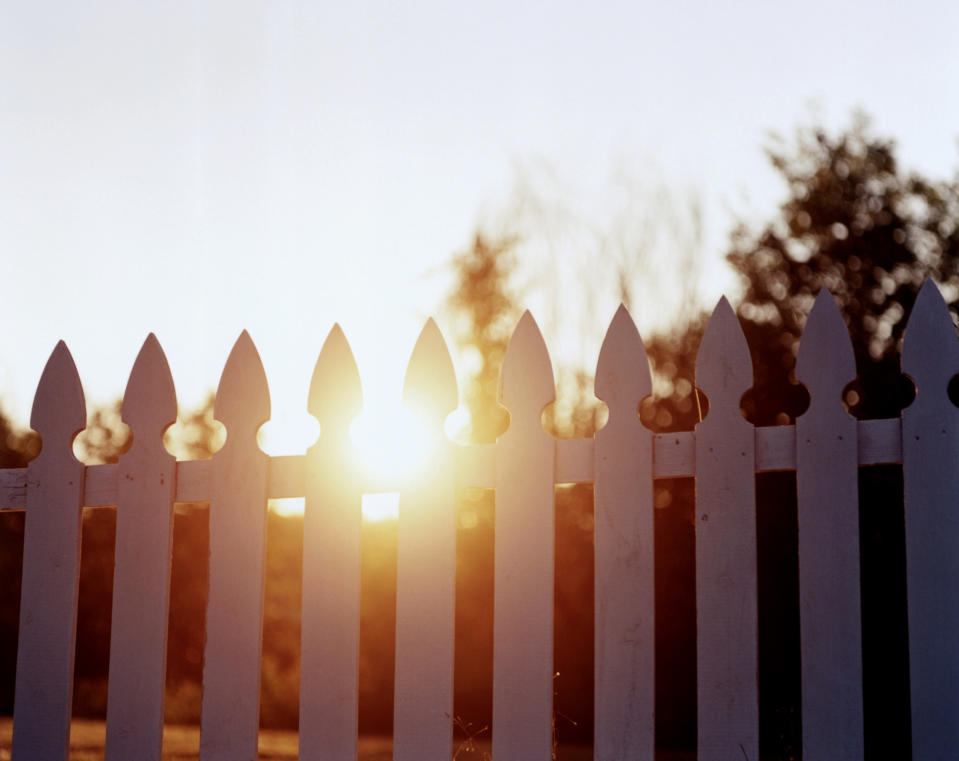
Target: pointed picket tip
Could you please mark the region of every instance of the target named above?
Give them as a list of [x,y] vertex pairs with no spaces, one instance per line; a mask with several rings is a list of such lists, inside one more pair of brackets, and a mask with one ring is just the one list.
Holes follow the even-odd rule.
[[228,440],[237,433],[254,433],[270,416],[270,400],[268,384],[260,357],[249,334],[244,330],[235,342],[221,375],[214,403],[214,417],[226,427]]
[[835,300],[827,288],[822,288],[817,296],[802,333],[796,361],[796,376],[806,387],[811,397],[811,405],[824,402],[830,406],[841,406],[842,389],[856,377],[855,355],[849,333]]
[[458,387],[452,360],[446,343],[438,327],[433,319],[429,318],[421,332],[413,349],[404,380],[403,393],[404,404],[416,410],[427,417],[443,419],[458,406]]
[[308,411],[320,422],[322,432],[331,428],[346,427],[361,412],[363,402],[361,380],[353,353],[340,325],[336,322],[330,331],[323,345],[315,365],[311,380],[307,404]]
[[121,410],[122,419],[132,429],[135,443],[138,436],[149,435],[160,436],[165,429],[176,421],[177,405],[174,383],[165,354],[155,335],[151,332],[143,343],[132,368],[124,394]]
[[738,318],[724,295],[719,301],[708,323],[699,348],[696,364],[696,385],[704,391],[709,400],[709,416],[719,409],[734,410],[739,417],[739,402],[742,396],[753,384],[753,369],[748,345]]
[[35,393],[30,422],[31,428],[39,433],[43,440],[43,451],[49,451],[48,444],[66,445],[72,443],[73,437],[86,426],[86,408],[82,385],[73,358],[63,340],[57,343],[44,368]]
[[901,366],[903,372],[910,376],[917,387],[917,400],[925,392],[941,393],[945,396],[951,378],[959,371],[959,342],[957,338],[956,329],[947,306],[938,288],[932,279],[927,279],[921,288],[908,319],[904,336]]
[[531,313],[527,309],[520,319],[509,342],[501,368],[499,393],[501,402],[513,416],[518,411],[532,410],[538,413],[555,399],[555,383],[549,353],[541,333]]
[[636,413],[642,400],[652,393],[652,384],[649,364],[643,341],[627,308],[621,303],[610,324],[599,353],[594,388],[597,397],[607,403],[611,411],[622,408]]

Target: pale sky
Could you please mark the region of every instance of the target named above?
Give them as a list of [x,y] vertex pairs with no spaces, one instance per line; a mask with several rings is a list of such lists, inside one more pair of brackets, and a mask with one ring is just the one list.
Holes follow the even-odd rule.
[[[426,316],[437,312],[449,281],[444,269],[451,254],[466,247],[483,215],[509,201],[519,163],[543,161],[579,194],[601,199],[606,178],[623,164],[677,188],[697,188],[706,203],[706,256],[717,261],[735,212],[759,220],[770,215],[783,192],[761,152],[768,130],[790,133],[809,119],[811,102],[828,125],[846,125],[853,107],[873,114],[877,133],[896,138],[903,163],[935,177],[951,176],[959,163],[959,2],[719,2],[528,3],[208,1],[192,2],[46,2],[4,3],[0,14],[0,271],[6,327],[0,334],[0,406],[18,425],[26,425],[36,382],[57,339],[67,340],[91,403],[105,403],[121,394],[139,346],[152,330],[167,353],[183,407],[193,407],[215,383],[239,331],[249,330],[263,358],[273,394],[274,417],[302,418],[313,362],[333,322],[339,321],[353,347],[372,408],[398,396],[407,359]],[[715,299],[728,281],[710,276],[704,299]],[[651,303],[634,315],[641,328],[655,318]],[[607,322],[615,307],[615,293],[597,308]]]

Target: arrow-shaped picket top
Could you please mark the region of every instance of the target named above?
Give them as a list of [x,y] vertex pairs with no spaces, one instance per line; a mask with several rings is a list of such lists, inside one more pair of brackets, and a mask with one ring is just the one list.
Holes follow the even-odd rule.
[[423,415],[431,429],[441,427],[446,416],[458,407],[458,387],[454,368],[448,347],[435,321],[430,317],[423,328],[414,347],[406,372],[403,389],[403,401],[405,405]]
[[248,332],[244,330],[237,339],[227,360],[219,382],[214,404],[214,417],[226,427],[227,441],[225,446],[229,446],[232,438],[235,442],[238,437],[255,436],[257,429],[270,418],[270,397],[268,383],[260,357]]
[[506,436],[517,425],[534,424],[540,426],[540,416],[543,409],[555,399],[555,382],[548,350],[539,328],[531,313],[527,309],[520,319],[508,344],[501,369],[499,391],[500,402],[507,408],[512,418]]
[[904,335],[901,365],[903,372],[910,376],[917,388],[917,398],[914,404],[926,404],[926,399],[919,401],[924,394],[927,399],[934,395],[945,401],[950,380],[959,370],[959,343],[956,336],[956,329],[946,304],[934,280],[927,279],[921,288],[909,316]]
[[638,408],[643,399],[652,394],[652,383],[650,369],[645,347],[633,320],[625,306],[620,304],[610,324],[599,353],[594,386],[596,396],[609,406],[611,424],[620,419],[637,419]]
[[358,416],[363,407],[362,385],[355,359],[349,344],[338,322],[331,329],[323,345],[315,365],[311,380],[307,404],[308,411],[320,422],[322,436],[339,435],[348,429],[350,422]]
[[[738,319],[727,298],[722,296],[710,318],[703,336],[696,361],[696,384],[706,395],[709,400],[709,410],[707,417],[742,420],[739,409],[739,403],[742,396],[753,384],[753,369],[748,344]],[[705,420],[696,427],[701,427]]]
[[132,368],[124,394],[121,409],[122,420],[133,430],[133,447],[143,446],[150,442],[162,447],[162,435],[166,428],[175,423],[177,414],[177,401],[172,375],[164,352],[156,336],[151,332],[143,343]]
[[31,427],[42,436],[42,449],[39,457],[62,457],[60,449],[65,449],[70,453],[68,458],[73,459],[71,445],[74,438],[86,425],[86,406],[81,382],[72,355],[63,340],[57,343],[48,360],[41,375],[34,398],[30,421]]
[[806,387],[811,397],[809,410],[803,415],[809,415],[812,409],[822,410],[822,414],[848,414],[842,404],[842,389],[856,377],[855,357],[850,337],[836,302],[828,289],[823,288],[817,296],[802,333],[796,361],[796,376]]

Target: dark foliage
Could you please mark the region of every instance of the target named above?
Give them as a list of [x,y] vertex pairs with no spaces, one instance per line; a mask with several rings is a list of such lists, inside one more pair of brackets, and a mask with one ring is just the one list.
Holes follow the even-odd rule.
[[772,389],[785,386],[806,317],[819,290],[827,287],[839,303],[852,337],[862,387],[846,398],[853,412],[863,418],[895,416],[911,399],[909,384],[899,380],[898,352],[908,316],[922,282],[929,276],[941,284],[954,315],[959,307],[959,182],[935,182],[899,168],[893,142],[871,134],[867,120],[858,116],[847,131],[833,137],[820,128],[801,128],[792,147],[777,141],[768,151],[771,161],[788,186],[789,195],[776,218],[755,233],[743,225],[735,232],[727,261],[742,275],[745,288],[738,310],[746,325],[756,358],[756,387],[751,406],[757,422],[769,424],[783,411],[791,418],[801,411],[802,395],[777,395]]

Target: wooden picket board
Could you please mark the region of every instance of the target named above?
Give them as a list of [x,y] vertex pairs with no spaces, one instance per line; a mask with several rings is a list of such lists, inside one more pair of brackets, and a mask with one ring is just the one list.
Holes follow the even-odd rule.
[[945,760],[959,758],[959,562],[959,469],[959,412],[946,395],[949,381],[959,370],[959,344],[950,314],[934,281],[927,280],[919,293],[906,328],[901,367],[917,385],[916,400],[902,412],[902,442],[906,551],[913,759]]
[[653,458],[652,433],[641,424],[638,414],[640,402],[653,391],[645,347],[627,310],[621,305],[608,329],[597,363],[595,393],[609,408],[609,423],[595,434],[594,524],[595,528],[595,641],[594,761],[652,761],[654,757],[655,662],[654,589]]
[[534,319],[528,311],[521,318],[509,342],[501,370],[500,399],[511,415],[509,429],[497,440],[496,461],[493,705],[492,746],[495,761],[549,761],[552,756],[554,555],[554,439],[542,428],[541,413],[554,398],[555,388],[549,353]]
[[256,431],[270,416],[269,390],[260,358],[249,335],[244,331],[235,343],[221,377],[214,406],[214,417],[226,426],[226,444],[213,456],[209,516],[210,561],[203,680],[200,755],[201,761],[235,761],[257,757],[268,478],[268,456],[257,446]]
[[858,496],[858,451],[856,419],[843,408],[842,391],[856,376],[855,359],[849,335],[834,299],[825,288],[818,295],[803,332],[796,362],[797,378],[806,386],[811,398],[809,409],[796,420],[796,455],[800,615],[802,754],[807,761],[853,761],[864,758]]
[[696,382],[709,398],[709,414],[696,426],[696,550],[698,761],[724,761],[741,758],[757,759],[759,751],[758,722],[758,647],[754,427],[741,416],[740,398],[752,385],[752,367],[748,346],[734,311],[724,297],[720,300],[709,321],[696,360]]
[[42,436],[42,451],[27,467],[28,491],[24,537],[12,755],[17,761],[32,759],[39,761],[66,761],[68,756],[72,703],[83,491],[85,468],[72,454],[72,440],[86,425],[86,410],[82,388],[72,356],[63,341],[59,341],[47,362],[36,389],[30,426]]
[[166,451],[162,439],[164,430],[176,421],[177,405],[172,377],[161,346],[152,332],[143,344],[130,375],[122,403],[122,417],[133,433],[132,447],[119,458],[118,499],[115,551],[105,758],[109,761],[125,761],[130,758],[159,761],[162,745],[174,499],[176,488],[175,458]]
[[306,454],[299,724],[299,758],[303,761],[356,758],[358,737],[358,667],[359,661],[361,493],[351,454],[349,425],[362,409],[362,393],[360,379],[353,354],[339,325],[333,325],[314,367],[307,407],[320,423],[322,435]]
[[400,495],[397,544],[396,658],[395,663],[393,760],[397,761],[448,761],[452,754],[453,698],[454,612],[456,560],[456,506],[451,444],[444,434],[445,417],[458,406],[457,381],[447,346],[435,322],[430,318],[422,330],[410,359],[404,384],[404,403],[424,421],[433,446],[429,466],[411,477],[410,483]]

